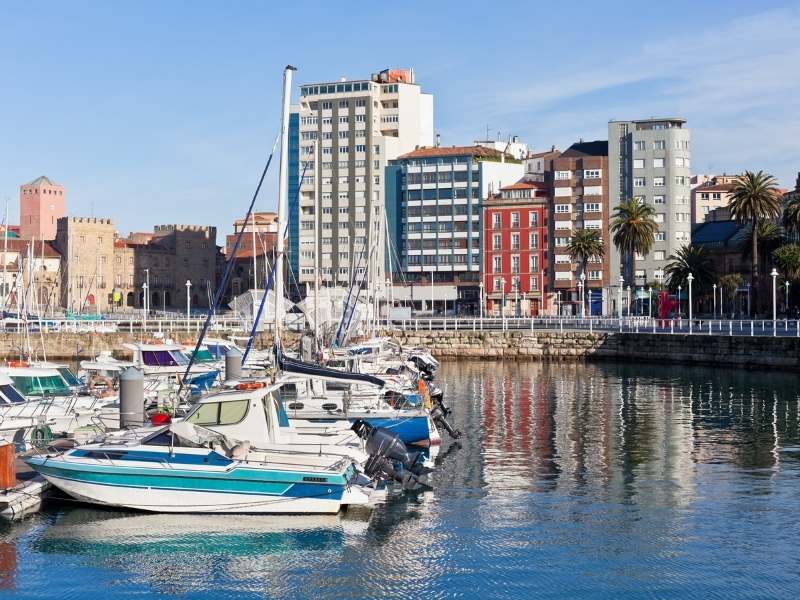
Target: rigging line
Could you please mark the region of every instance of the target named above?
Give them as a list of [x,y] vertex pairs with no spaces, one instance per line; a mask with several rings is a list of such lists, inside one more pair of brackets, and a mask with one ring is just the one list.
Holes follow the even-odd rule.
[[[245,361],[251,350],[256,333],[256,329],[261,317],[266,301],[269,289],[271,289],[274,283],[274,278],[278,264],[284,262],[277,260],[277,251],[270,271],[268,280],[265,286],[264,293],[260,302],[257,313],[254,317],[253,324],[245,351],[242,358],[241,364],[244,365]],[[299,202],[300,190],[307,168],[307,163],[302,170],[296,191],[298,210],[298,221],[299,219]],[[289,223],[287,222],[278,242],[283,245],[287,236],[289,228]],[[292,272],[291,267],[288,271]],[[265,252],[265,261],[267,260]],[[275,302],[278,302],[276,297]],[[275,325],[277,329],[277,322]]]
[[[194,351],[191,356],[185,372],[179,384],[178,394],[179,396],[184,387],[184,383],[187,379],[206,334],[211,321],[225,289],[242,239],[244,234],[244,226],[237,235],[232,251],[221,280],[218,284],[214,299],[213,306],[209,308],[207,316],[200,334],[198,337]],[[252,198],[246,215],[244,220],[245,224],[250,217],[273,158],[280,137],[280,133],[276,135],[272,148],[257,185]]]

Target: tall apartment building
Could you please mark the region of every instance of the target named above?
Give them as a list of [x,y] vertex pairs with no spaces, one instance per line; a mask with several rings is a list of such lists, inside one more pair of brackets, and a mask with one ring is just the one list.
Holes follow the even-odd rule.
[[513,184],[501,187],[499,193],[491,196],[484,202],[483,275],[486,314],[512,316],[534,316],[543,313],[548,307],[548,212],[549,201],[547,184],[523,180]]
[[[289,246],[290,264],[303,292],[306,284],[314,282],[315,246],[319,249],[320,276],[323,285],[347,285],[355,275],[364,277],[368,263],[376,266],[375,280],[383,283],[385,258],[384,169],[390,160],[417,147],[433,144],[433,96],[421,91],[411,69],[393,69],[374,74],[370,79],[301,85],[299,104],[294,108],[290,123],[290,217]],[[375,253],[370,261],[370,245]]]
[[52,240],[56,238],[57,220],[65,215],[65,189],[45,176],[41,176],[36,179],[20,187],[20,237],[27,239],[39,239]]
[[[608,160],[608,141],[580,141],[552,159],[547,167],[553,206],[552,221],[553,251],[552,255],[553,285],[563,312],[580,314],[581,286],[585,286],[586,311],[602,315],[607,304],[610,269],[608,255],[610,251],[608,227],[609,215],[608,186],[609,177]],[[606,248],[606,257],[594,259],[588,263],[584,279],[580,279],[580,265],[572,261],[567,249],[574,232],[581,229],[598,230]]]
[[[436,284],[431,290],[428,286],[415,298],[403,298],[412,301],[454,302],[456,310],[472,312],[478,311],[482,237],[481,216],[483,199],[496,192],[502,185],[517,181],[523,174],[522,162],[499,150],[476,144],[472,146],[422,147],[402,155],[386,168],[386,208],[392,252],[387,263],[387,268],[391,267],[394,284],[429,285],[432,277]],[[394,296],[403,296],[404,292],[398,289]]]
[[611,303],[615,310],[619,275],[624,275],[626,286],[644,287],[648,282],[663,280],[665,267],[670,256],[691,240],[690,167],[690,130],[685,127],[686,121],[681,118],[652,118],[633,121],[610,121],[608,126],[609,140],[609,198],[611,213],[620,201],[634,198],[654,206],[659,229],[653,249],[648,255],[634,257],[633,264],[623,265],[623,258],[613,243],[609,244],[611,285],[617,288],[612,295]]

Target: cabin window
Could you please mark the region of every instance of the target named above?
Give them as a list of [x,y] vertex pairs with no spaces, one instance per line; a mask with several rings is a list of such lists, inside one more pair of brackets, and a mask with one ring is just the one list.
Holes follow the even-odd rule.
[[142,351],[142,359],[145,365],[150,366],[175,366],[178,364],[168,351]]
[[249,400],[240,400],[238,401],[221,402],[215,403],[214,402],[201,404],[185,419],[191,423],[203,426],[226,425],[232,425],[241,422],[247,414]]

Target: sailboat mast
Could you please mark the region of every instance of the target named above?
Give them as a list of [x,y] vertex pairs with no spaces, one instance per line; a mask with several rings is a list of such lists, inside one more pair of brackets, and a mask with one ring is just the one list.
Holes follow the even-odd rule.
[[253,251],[253,287],[254,291],[258,291],[257,258],[256,237],[256,233],[255,210],[251,214],[252,241]]
[[320,212],[321,208],[319,199],[321,186],[318,181],[319,146],[315,140],[314,145],[314,168],[313,172],[315,193],[314,196],[315,205],[314,209],[315,219],[314,229],[315,233],[314,238],[315,242],[314,249],[314,336],[316,349],[319,349],[319,300],[320,266],[319,262],[320,240]]
[[288,214],[288,140],[289,136],[288,127],[291,93],[292,78],[295,67],[287,65],[284,70],[281,127],[281,141],[279,165],[278,212],[278,237],[276,246],[277,254],[276,258],[275,299],[274,321],[275,325],[275,342],[280,349],[281,339],[280,334],[283,317],[284,282],[284,262],[285,258],[284,237]]

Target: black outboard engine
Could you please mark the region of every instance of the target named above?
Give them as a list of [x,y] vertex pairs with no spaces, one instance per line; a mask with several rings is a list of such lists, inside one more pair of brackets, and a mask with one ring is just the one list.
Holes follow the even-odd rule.
[[444,405],[441,396],[435,397],[432,396],[432,407],[430,411],[430,417],[437,426],[446,430],[453,439],[458,439],[462,435],[460,431],[453,428],[451,424],[448,422],[446,417],[450,414],[451,410]]
[[364,474],[370,477],[400,482],[405,490],[413,490],[423,487],[418,478],[432,471],[423,465],[423,453],[419,451],[409,451],[398,435],[384,428],[376,428],[364,420],[358,419],[351,427],[365,442],[366,451],[370,456],[364,466]]

